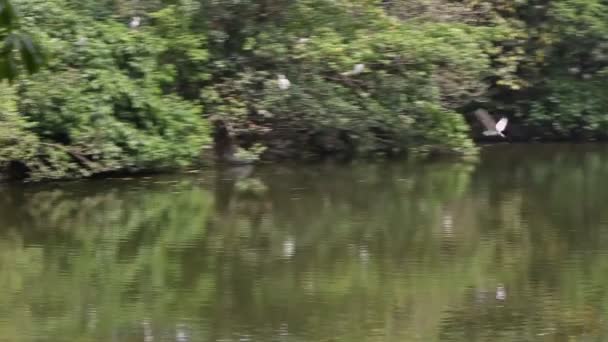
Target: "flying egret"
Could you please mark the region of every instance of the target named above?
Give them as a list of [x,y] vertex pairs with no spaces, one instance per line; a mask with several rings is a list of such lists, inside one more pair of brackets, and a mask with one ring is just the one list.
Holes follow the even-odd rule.
[[496,123],[492,117],[488,113],[488,112],[482,109],[479,109],[474,113],[477,118],[483,125],[486,129],[483,133],[486,136],[494,136],[498,135],[504,138],[506,136],[502,132],[504,131],[508,123],[508,119],[504,117],[502,118]]
[[129,26],[131,29],[135,29],[140,26],[141,21],[141,17],[137,16],[136,16],[132,18],[129,24]]
[[283,90],[287,90],[290,86],[291,84],[289,80],[283,74],[279,74],[277,80],[279,89]]

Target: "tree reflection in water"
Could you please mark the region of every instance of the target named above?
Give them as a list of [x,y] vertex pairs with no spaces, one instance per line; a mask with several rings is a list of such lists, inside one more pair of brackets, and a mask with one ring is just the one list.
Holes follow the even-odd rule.
[[[607,211],[608,150],[595,145],[495,147],[477,163],[435,162],[404,162],[336,164],[316,164],[296,167],[278,166],[228,172],[222,170],[203,176],[173,176],[2,187],[0,201],[0,286],[0,336],[13,342],[36,339],[184,341],[299,341],[322,340],[351,341],[505,341],[593,337],[599,340],[608,336],[602,320],[608,306]],[[253,192],[239,183],[263,185]],[[497,286],[505,287],[505,298],[497,298]]]

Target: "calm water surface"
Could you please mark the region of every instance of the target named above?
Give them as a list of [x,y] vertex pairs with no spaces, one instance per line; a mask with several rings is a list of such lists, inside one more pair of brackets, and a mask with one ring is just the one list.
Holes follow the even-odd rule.
[[477,162],[440,161],[423,163],[393,162],[340,165],[277,166],[207,172],[203,174],[0,187],[0,341],[486,341],[608,341],[608,145],[501,145],[486,148]]

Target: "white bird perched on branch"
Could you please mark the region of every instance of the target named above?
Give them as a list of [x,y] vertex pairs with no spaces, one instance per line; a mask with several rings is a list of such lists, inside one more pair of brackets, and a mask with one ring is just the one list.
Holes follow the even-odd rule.
[[477,109],[474,114],[477,118],[482,124],[486,130],[482,133],[486,136],[494,136],[498,135],[504,138],[506,136],[502,132],[504,131],[508,123],[508,119],[504,117],[497,122],[488,114],[488,112],[482,109]]
[[283,90],[287,90],[290,86],[291,84],[289,80],[283,74],[279,74],[278,77],[277,81],[279,89]]
[[129,24],[129,26],[131,29],[135,29],[139,27],[141,23],[141,17],[137,16],[136,16],[132,18]]
[[363,72],[365,68],[365,65],[361,63],[357,64],[356,64],[351,71],[345,72],[341,74],[344,76],[348,76],[355,75],[359,74]]

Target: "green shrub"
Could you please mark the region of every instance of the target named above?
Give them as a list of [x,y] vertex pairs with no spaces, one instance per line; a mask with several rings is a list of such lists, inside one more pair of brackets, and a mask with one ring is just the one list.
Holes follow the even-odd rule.
[[[39,38],[50,57],[46,70],[19,82],[15,101],[20,117],[16,122],[24,122],[20,127],[42,147],[27,158],[11,157],[28,167],[32,178],[56,178],[86,176],[104,172],[181,167],[192,163],[209,140],[206,123],[201,118],[201,106],[187,102],[167,89],[174,82],[175,68],[170,63],[162,63],[161,58],[169,46],[168,42],[144,30],[130,30],[126,23],[110,19],[98,19],[73,9],[68,0],[22,0],[17,2],[24,18],[24,23]],[[10,145],[0,148],[11,149]]]

